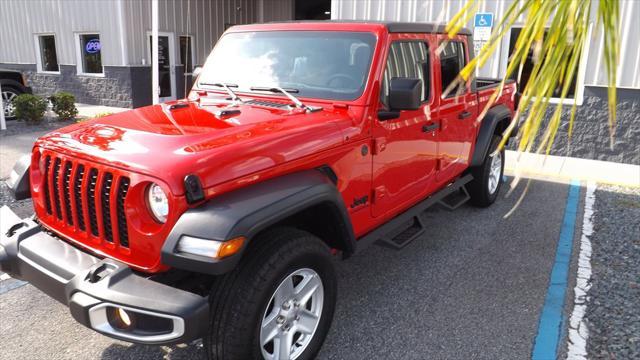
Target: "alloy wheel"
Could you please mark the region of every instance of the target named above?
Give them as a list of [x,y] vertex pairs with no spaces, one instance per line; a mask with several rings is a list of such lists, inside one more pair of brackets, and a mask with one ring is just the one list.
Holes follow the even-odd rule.
[[320,322],[324,298],[324,290],[321,278],[313,269],[304,268],[295,271],[285,277],[272,295],[264,313],[260,329],[260,344],[263,357],[270,360],[297,359],[309,345]]
[[492,156],[489,173],[488,184],[488,189],[490,194],[492,194],[497,190],[499,182],[501,181],[500,176],[501,178],[502,166],[502,152],[498,152]]
[[13,104],[13,102],[18,95],[15,92],[8,90],[4,91],[2,91],[2,98],[5,118],[12,118],[14,117],[15,107]]

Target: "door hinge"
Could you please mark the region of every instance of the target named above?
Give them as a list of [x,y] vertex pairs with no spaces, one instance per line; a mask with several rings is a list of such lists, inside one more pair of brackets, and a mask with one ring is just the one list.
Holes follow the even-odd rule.
[[379,138],[375,138],[373,139],[372,152],[373,155],[377,155],[384,151],[386,147],[386,140],[383,136]]
[[372,189],[371,203],[375,203],[385,197],[386,191],[386,186],[382,185]]

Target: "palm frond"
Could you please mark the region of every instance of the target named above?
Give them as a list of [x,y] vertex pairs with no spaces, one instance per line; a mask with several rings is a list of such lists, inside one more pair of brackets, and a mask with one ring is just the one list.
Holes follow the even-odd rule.
[[[608,82],[608,104],[610,136],[612,145],[616,118],[616,100],[617,64],[619,52],[619,0],[520,0],[512,3],[494,30],[489,40],[482,48],[476,56],[460,73],[456,83],[445,89],[444,93],[457,88],[458,84],[465,82],[492,57],[501,40],[521,16],[525,18],[521,31],[516,41],[504,78],[479,116],[480,121],[504,89],[505,80],[517,74],[516,79],[520,79],[525,63],[532,50],[534,65],[527,83],[521,95],[521,99],[515,115],[516,121],[520,121],[517,149],[526,152],[549,153],[562,123],[563,104],[568,95],[579,66],[585,43],[590,40],[589,33],[592,6],[597,1],[597,18],[604,34],[604,46],[603,55]],[[467,4],[451,19],[446,29],[450,37],[455,35],[468,21],[483,0],[468,0]],[[568,137],[572,134],[577,104],[574,96],[571,108],[568,127]],[[545,121],[551,98],[559,96],[560,100],[548,121]],[[505,129],[500,147],[503,148],[515,126]]]

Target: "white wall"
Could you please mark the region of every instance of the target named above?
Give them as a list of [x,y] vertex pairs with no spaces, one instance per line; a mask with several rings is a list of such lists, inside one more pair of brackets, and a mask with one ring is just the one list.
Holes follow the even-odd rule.
[[[0,63],[35,64],[36,60],[34,33],[55,33],[59,64],[76,64],[75,42],[74,31],[96,31],[100,33],[102,45],[102,65],[142,65],[143,60],[149,65],[147,32],[151,29],[151,0],[0,0]],[[244,24],[262,21],[289,20],[293,19],[293,0],[159,0],[159,31],[174,33],[177,54],[178,35],[192,35],[195,49],[195,64],[202,64],[218,39],[225,29],[225,24]]]
[[[332,0],[332,19],[371,20],[424,22],[446,22],[454,16],[465,4],[465,0]],[[621,12],[621,49],[618,78],[618,86],[628,88],[640,88],[640,30],[638,23],[640,16],[640,1],[630,0],[622,0],[620,4]],[[592,21],[594,28],[592,40],[589,44],[589,50],[584,75],[584,84],[594,86],[606,86],[607,82],[604,67],[604,62],[601,55],[603,45],[602,34],[595,29],[595,11],[592,11]],[[496,52],[494,57],[480,72],[481,76],[499,77],[505,74],[508,56],[509,36],[507,35]],[[512,0],[493,0],[483,1],[478,12],[494,12],[494,25],[498,22],[511,4]],[[522,16],[515,26],[521,25],[524,20]],[[469,23],[467,27],[471,30],[473,24]]]
[[[202,64],[213,47],[218,38],[224,32],[225,24],[241,24],[252,23],[256,21],[257,11],[256,0],[160,0],[159,5],[159,31],[173,33],[176,38],[176,54],[177,50],[177,35],[194,35],[193,42],[196,53],[195,64]],[[151,30],[151,0],[137,0],[133,1],[125,0],[123,4],[125,17],[126,40],[128,45],[128,60],[130,65],[141,65],[143,58],[148,65],[149,63],[147,32]]]
[[117,1],[91,0],[0,0],[0,63],[36,64],[36,48],[34,34],[39,33],[55,33],[58,63],[67,65],[76,64],[76,45],[74,32],[94,31],[99,33],[102,46],[102,65],[123,65],[121,38],[121,29],[118,22]]

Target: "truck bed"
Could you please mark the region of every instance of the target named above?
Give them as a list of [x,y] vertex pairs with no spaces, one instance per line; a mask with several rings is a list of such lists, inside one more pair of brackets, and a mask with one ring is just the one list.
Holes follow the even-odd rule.
[[[483,77],[479,77],[477,78],[476,79],[476,86],[477,90],[483,90],[491,88],[497,87],[502,80],[503,79],[497,78]],[[515,79],[508,79],[505,81],[505,85],[508,84],[515,83]]]

